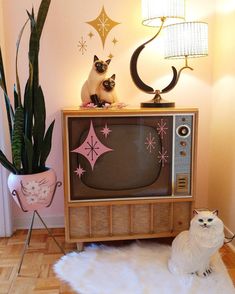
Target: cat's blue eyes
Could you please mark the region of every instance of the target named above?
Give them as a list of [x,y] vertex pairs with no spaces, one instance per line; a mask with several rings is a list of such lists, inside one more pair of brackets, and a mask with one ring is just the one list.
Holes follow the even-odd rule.
[[[208,222],[212,222],[213,220],[213,218],[211,218],[207,219]],[[197,220],[201,223],[205,221],[203,219],[199,219]]]

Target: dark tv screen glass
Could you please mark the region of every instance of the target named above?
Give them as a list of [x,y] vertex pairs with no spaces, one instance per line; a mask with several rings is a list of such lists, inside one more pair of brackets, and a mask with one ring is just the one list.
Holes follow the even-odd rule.
[[68,117],[68,124],[69,146],[70,185],[71,199],[76,200],[124,197],[159,196],[166,196],[171,194],[171,169],[172,135],[172,116],[160,117],[147,117],[92,117],[88,118]]

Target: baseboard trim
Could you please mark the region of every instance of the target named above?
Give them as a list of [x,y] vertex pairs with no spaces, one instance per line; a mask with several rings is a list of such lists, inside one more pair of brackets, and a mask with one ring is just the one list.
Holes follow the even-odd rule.
[[[230,238],[230,237],[234,236],[234,233],[229,229],[225,226],[224,225],[225,236]],[[233,241],[229,243],[228,244],[233,251],[235,252],[235,239],[233,239]]]
[[[61,216],[55,215],[57,216],[42,216],[43,220],[48,227],[51,228],[64,228],[64,215],[59,215]],[[13,222],[14,230],[14,231],[18,229],[28,229],[30,225],[31,220],[31,216],[24,216],[26,217],[21,217],[15,218]],[[35,216],[33,228],[36,229],[45,228],[36,214]]]

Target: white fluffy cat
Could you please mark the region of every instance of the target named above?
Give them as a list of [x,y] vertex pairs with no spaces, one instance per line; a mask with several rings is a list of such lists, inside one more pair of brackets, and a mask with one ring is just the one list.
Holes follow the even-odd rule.
[[168,266],[170,271],[174,274],[192,274],[194,273],[200,276],[205,276],[209,275],[212,271],[210,260],[213,254],[218,251],[219,248],[223,246],[224,240],[224,228],[223,223],[218,217],[218,211],[194,211],[195,215],[191,221],[189,231],[184,231],[179,234],[174,240],[172,244],[172,250],[170,258],[168,262]]
[[81,98],[83,105],[86,105],[91,102],[98,106],[99,108],[100,104],[100,101],[98,95],[98,88],[100,84],[104,79],[105,78],[109,63],[110,63],[111,59],[104,61],[100,60],[95,54],[94,58],[93,65],[88,77],[83,86],[81,90]]

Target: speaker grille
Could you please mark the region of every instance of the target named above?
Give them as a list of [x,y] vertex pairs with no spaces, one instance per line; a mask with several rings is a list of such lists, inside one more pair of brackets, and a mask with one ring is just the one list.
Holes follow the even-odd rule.
[[177,174],[176,177],[176,185],[175,194],[177,194],[184,195],[189,193],[189,179],[187,174]]

